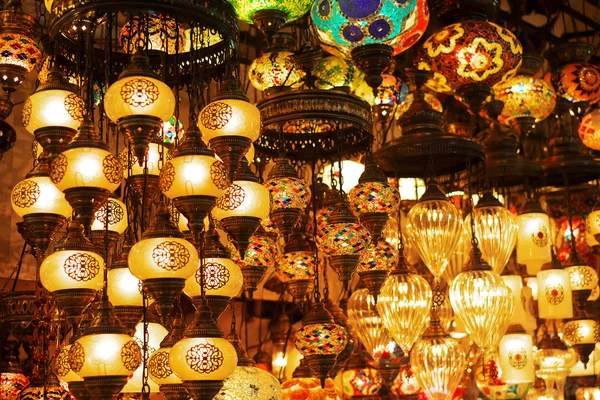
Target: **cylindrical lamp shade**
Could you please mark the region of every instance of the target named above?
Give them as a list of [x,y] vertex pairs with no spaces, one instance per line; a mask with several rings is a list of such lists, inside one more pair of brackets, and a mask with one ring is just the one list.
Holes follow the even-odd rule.
[[[108,230],[120,234],[124,233],[127,228],[128,224],[127,211],[124,203],[117,199],[109,198],[107,202],[94,214],[94,219],[91,227],[92,231],[104,231],[106,228],[106,220],[108,219]],[[108,211],[108,218],[107,216],[107,210]]]
[[594,268],[586,265],[579,265],[565,268],[569,275],[571,287],[571,291],[589,290],[593,290],[598,284],[598,275]]
[[169,355],[172,348],[169,347],[165,348],[161,348],[151,355],[148,361],[148,373],[150,378],[156,383],[160,385],[168,385],[181,384],[182,382],[178,376],[174,374],[170,366]]
[[540,271],[543,264],[551,261],[551,257],[550,224],[548,215],[544,213],[528,213],[517,216],[517,219],[519,227],[519,231],[517,249],[517,262],[526,265],[528,275],[534,276]]
[[130,76],[125,78],[120,79],[109,87],[105,95],[104,101],[106,114],[110,120],[116,123],[122,118],[134,115],[140,115],[156,117],[166,122],[174,114],[175,104],[175,97],[171,89],[163,82],[155,78],[144,76]]
[[204,141],[208,143],[213,138],[221,136],[239,136],[248,138],[253,142],[260,136],[261,122],[260,112],[256,106],[246,101],[234,99],[223,99],[211,103],[202,110],[199,117],[198,126],[203,136]]
[[[204,260],[204,280],[205,294],[208,296],[222,296],[231,298],[238,295],[243,285],[243,275],[239,266],[233,260],[226,258],[208,258]],[[201,274],[199,267],[194,274],[186,280],[185,286],[183,290],[186,295],[192,298],[201,296],[201,287],[200,289]]]
[[242,216],[249,217],[255,217],[261,219],[265,219],[269,217],[271,199],[269,190],[259,183],[250,181],[234,181],[225,191],[225,192],[217,201],[216,207],[213,209],[212,214],[217,220],[221,220],[225,218]]
[[232,374],[237,364],[238,359],[236,351],[232,344],[228,341],[222,338],[185,338],[175,344],[171,350],[169,356],[170,365],[173,371],[182,381],[217,380],[223,380]]
[[142,281],[150,279],[163,278],[181,278],[186,279],[193,275],[199,263],[198,253],[193,245],[185,239],[166,237],[164,238],[151,238],[141,240],[132,247],[128,257],[128,264],[132,274]]
[[142,360],[142,352],[137,342],[128,335],[124,334],[95,334],[83,336],[76,341],[71,348],[69,354],[69,362],[72,370],[83,378],[106,376],[130,376],[139,366]]
[[123,173],[122,168],[117,158],[108,151],[99,148],[85,147],[81,147],[67,150],[57,156],[52,163],[51,179],[58,189],[64,191],[67,189],[78,187],[92,187],[105,189],[112,192],[118,188],[123,178]]
[[80,376],[73,371],[69,363],[69,353],[72,346],[71,344],[67,344],[61,348],[56,357],[54,370],[57,376],[61,381],[69,383],[72,382],[79,382],[83,380]]
[[534,382],[535,376],[533,357],[533,343],[531,335],[523,333],[507,334],[501,340],[499,346],[499,358],[503,381],[507,383],[526,382]]
[[146,157],[146,161],[140,167],[137,156],[132,152],[130,153],[128,148],[124,148],[119,154],[119,159],[123,169],[124,177],[128,178],[129,176],[144,175],[144,167],[147,166],[147,175],[158,176],[160,172],[160,161],[161,159],[165,161],[170,159],[170,150],[158,143],[151,142],[148,147],[148,151]]
[[207,195],[215,197],[220,197],[229,185],[228,174],[226,169],[223,163],[210,156],[191,155],[187,156],[176,157],[166,163],[160,171],[160,186],[164,195],[171,199],[181,197],[199,195]]
[[11,199],[12,208],[17,215],[21,217],[28,215],[41,213],[56,214],[68,217],[72,216],[72,208],[66,200],[64,194],[54,185],[49,177],[41,176],[36,176],[26,179],[18,183],[12,190]]
[[538,288],[538,298],[539,318],[546,319],[567,319],[573,317],[573,313],[572,294],[569,275],[567,271],[556,269],[542,271],[537,274]]
[[109,299],[113,306],[135,306],[142,307],[143,305],[142,290],[141,281],[130,273],[129,268],[116,268],[108,270],[107,287]]
[[79,127],[83,119],[85,104],[82,98],[78,95],[68,90],[52,89],[39,91],[34,93],[27,99],[23,108],[22,120],[23,124],[27,131],[33,134],[36,130],[48,127],[60,127],[69,128],[75,130]]
[[101,256],[91,251],[73,250],[60,250],[51,254],[45,258],[40,268],[40,279],[42,284],[48,291],[53,292],[66,289],[87,289],[100,290],[103,286],[103,281],[104,261]]
[[566,322],[563,326],[563,340],[568,346],[572,346],[584,344],[595,344],[600,341],[600,324],[596,321],[592,319],[583,319],[581,320],[577,320]]

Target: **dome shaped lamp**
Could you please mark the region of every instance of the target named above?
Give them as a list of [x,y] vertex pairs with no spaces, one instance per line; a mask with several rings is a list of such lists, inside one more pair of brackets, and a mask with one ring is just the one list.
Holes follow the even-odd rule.
[[[105,236],[107,237],[108,243],[108,248],[112,249],[120,235],[124,233],[128,226],[127,210],[125,204],[121,201],[115,198],[110,198],[95,213],[91,228],[91,240],[99,254],[103,254],[105,246]],[[105,227],[108,223],[108,229]]]
[[307,206],[311,197],[311,192],[306,183],[300,178],[288,159],[284,158],[280,158],[276,162],[270,172],[264,185],[269,189],[272,199],[272,206],[270,214],[270,218],[284,238],[288,238],[299,219],[302,212]]
[[269,218],[271,198],[269,190],[259,183],[259,179],[251,170],[246,159],[242,158],[239,163],[238,169],[234,175],[232,183],[218,200],[212,214],[219,222],[221,227],[226,231],[233,240],[238,252],[243,252],[248,246],[249,240],[264,219]]
[[163,193],[172,200],[177,208],[188,220],[188,225],[194,236],[194,240],[200,240],[199,235],[204,229],[204,221],[215,205],[218,199],[229,185],[230,181],[223,163],[217,160],[213,152],[207,148],[202,139],[200,132],[195,127],[191,127],[184,137],[184,140],[173,153],[173,158],[165,164],[160,172],[160,186]]
[[270,267],[273,267],[277,253],[277,247],[274,239],[277,237],[272,233],[267,233],[263,227],[259,227],[254,234],[250,238],[248,247],[245,252],[245,256],[243,260],[237,251],[238,255],[236,261],[242,270],[244,278],[244,287],[247,297],[251,300],[255,291],[260,283],[264,278],[267,271]]
[[108,151],[108,145],[99,138],[91,121],[85,118],[79,129],[78,133],[64,151],[57,156],[52,163],[51,179],[58,189],[65,193],[65,198],[73,208],[77,218],[88,232],[91,227],[94,215],[107,200],[110,193],[114,192],[121,183],[123,176],[122,168],[117,158]]
[[48,154],[50,162],[61,153],[77,133],[77,129],[83,120],[85,104],[79,94],[79,88],[67,81],[62,73],[58,70],[58,66],[54,65],[51,70],[46,81],[39,86],[36,90],[26,101],[23,107],[22,119],[23,125],[29,132],[35,135],[35,139]]
[[164,325],[171,309],[175,298],[185,286],[186,279],[193,275],[199,263],[198,253],[193,245],[183,238],[182,234],[170,219],[170,212],[162,201],[158,207],[154,219],[148,228],[142,235],[142,239],[133,246],[128,257],[128,265],[132,274],[143,282],[143,286],[155,300]]
[[105,262],[102,257],[95,252],[93,244],[83,235],[83,229],[78,221],[74,220],[69,224],[66,235],[55,247],[55,251],[44,259],[40,267],[40,280],[43,286],[49,291],[60,307],[69,323],[75,326],[79,321],[84,311],[95,297],[98,290],[102,289]]
[[[192,298],[193,305],[198,308],[206,301],[212,313],[213,318],[217,319],[229,305],[232,298],[237,296],[241,291],[243,284],[243,276],[242,271],[238,265],[232,260],[230,252],[221,244],[218,233],[212,226],[205,235],[203,247],[203,253],[202,266],[199,265],[194,275],[187,279],[183,290],[185,294]],[[202,297],[202,291],[200,285],[204,281],[205,298]],[[204,270],[204,280],[200,275]]]
[[337,356],[345,349],[348,339],[348,334],[345,328],[335,323],[333,317],[324,307],[322,302],[318,301],[313,306],[310,313],[303,320],[303,325],[295,334],[294,339],[294,343],[299,352],[303,355],[311,369],[321,381],[321,388],[325,387],[325,381],[329,373],[335,367]]
[[315,260],[315,247],[298,233],[294,233],[286,243],[283,254],[279,258],[275,266],[276,275],[283,284],[292,297],[295,304],[302,306],[307,299],[307,296],[314,290]]
[[233,373],[238,361],[237,352],[233,345],[225,339],[223,334],[214,321],[208,306],[205,302],[196,312],[194,321],[187,328],[182,339],[171,348],[169,355],[169,363],[172,370],[181,381],[183,386],[195,400],[212,400],[222,388],[224,380]]
[[198,126],[210,146],[224,163],[231,179],[234,175],[241,159],[248,150],[253,142],[260,136],[261,122],[260,112],[254,105],[250,103],[248,97],[242,92],[236,79],[229,75],[223,83],[219,92],[212,102],[200,112]]
[[127,137],[140,166],[144,163],[150,142],[157,136],[162,136],[163,121],[167,121],[173,116],[175,108],[175,96],[169,87],[159,79],[158,75],[152,69],[147,58],[142,49],[138,49],[131,59],[131,63],[120,75],[118,80],[108,88],[104,99],[105,111],[110,120],[118,125],[118,129]]

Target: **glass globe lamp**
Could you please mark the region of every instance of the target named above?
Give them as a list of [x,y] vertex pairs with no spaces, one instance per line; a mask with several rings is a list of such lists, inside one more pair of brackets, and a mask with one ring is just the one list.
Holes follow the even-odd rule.
[[76,382],[82,382],[84,378],[82,378],[71,369],[69,362],[69,355],[72,344],[67,344],[61,348],[56,357],[55,366],[54,370],[57,376],[61,382],[65,382],[69,384]]
[[12,373],[4,372],[0,374],[0,393],[5,399],[10,400],[16,400],[19,393],[23,391],[27,387],[30,382],[28,378],[24,374],[20,373]]
[[313,70],[313,74],[316,79],[315,85],[320,89],[329,89],[341,87],[346,87],[352,90],[356,89],[362,82],[361,77],[361,73],[350,61],[338,56],[329,56],[321,59]]
[[537,275],[538,291],[538,308],[539,318],[548,319],[567,319],[573,317],[573,310],[572,293],[569,274],[566,270],[554,268],[540,271]]
[[8,32],[4,31],[0,43],[0,78],[4,90],[13,91],[20,85],[25,78],[36,66],[42,59],[42,54],[35,40],[22,32]]
[[[312,3],[310,0],[301,0],[297,2],[281,2],[274,0],[256,0],[252,1],[236,0],[230,0],[237,13],[239,19],[250,24],[256,24],[261,29],[267,31],[271,29],[277,30],[286,23],[291,22],[298,19],[307,13]],[[268,25],[275,24],[272,28]]]
[[369,354],[377,361],[382,357],[383,353],[387,351],[387,347],[392,339],[392,337],[384,324],[384,320],[378,311],[373,296],[369,294],[368,289],[364,288],[353,292],[348,301],[347,309],[348,321],[353,331],[357,336]]
[[333,379],[329,378],[325,379],[324,385],[320,384],[319,379],[314,378],[310,369],[307,364],[306,359],[300,359],[300,364],[293,373],[292,379],[285,381],[282,385],[282,391],[283,395],[282,400],[342,400],[343,396],[342,392],[337,388]]
[[381,289],[381,293],[378,299],[377,309],[385,327],[405,354],[409,353],[412,347],[425,328],[432,302],[432,291],[426,280],[416,273],[415,269],[406,263],[405,259],[401,257],[397,266],[386,280]]
[[274,267],[277,253],[277,247],[275,242],[260,226],[251,237],[243,259],[233,245],[230,246],[234,260],[240,267],[244,276],[244,287],[247,292],[247,295],[251,295],[257,288],[259,284],[264,278],[266,272],[269,268]]
[[433,181],[428,183],[428,188],[415,206],[411,208],[408,214],[408,229],[411,239],[424,263],[437,280],[439,279],[448,265],[450,258],[454,252],[460,236],[463,232],[463,223],[460,213],[439,189],[437,183]]
[[[486,84],[491,87],[513,76],[520,64],[523,50],[519,41],[510,31],[493,23],[483,20],[466,20],[446,27],[436,33],[425,41],[419,61],[425,65],[419,65],[419,69],[427,69],[439,74],[445,78],[445,84],[453,90],[463,89],[473,84]],[[430,87],[435,90],[439,87]]]
[[[113,246],[120,235],[124,233],[128,226],[127,210],[125,204],[117,198],[109,198],[104,205],[99,208],[95,213],[91,228],[91,239],[96,248],[100,253],[104,252],[104,242],[105,236],[107,236],[109,249]],[[105,228],[108,224],[108,229]]]
[[523,117],[530,117],[535,119],[535,121],[541,121],[550,116],[556,103],[556,95],[552,86],[542,79],[538,79],[525,75],[517,75],[508,79],[504,82],[493,87],[493,92],[495,100],[501,100],[504,104],[500,118],[509,123],[513,119]]
[[473,213],[468,216],[465,225],[470,228],[470,217],[474,215],[475,234],[478,240],[483,257],[496,273],[500,274],[506,265],[513,251],[516,244],[518,233],[518,226],[516,217],[497,200],[491,192],[486,192],[475,207]]
[[550,236],[550,221],[548,216],[543,210],[537,201],[533,200],[528,200],[518,214],[517,221],[519,226],[518,233],[517,262],[526,265],[528,275],[534,276],[540,271],[543,264],[551,261]]
[[578,130],[579,136],[583,142],[586,147],[596,150],[600,149],[600,109],[594,108],[584,116],[579,126]]
[[124,52],[128,54],[134,53],[139,43],[143,43],[144,49],[165,52],[172,55],[178,52],[182,52],[186,47],[186,42],[189,38],[186,37],[183,24],[178,24],[174,18],[164,14],[155,13],[144,17],[135,16],[127,21],[122,27],[119,33],[119,44]]
[[469,260],[471,250],[472,250],[471,236],[465,220],[463,231],[458,240],[455,250],[455,252],[450,259],[448,265],[444,271],[442,276],[449,285],[457,275],[462,271]]
[[270,400],[276,398],[282,398],[281,385],[275,376],[268,372],[254,366],[237,366],[229,377],[224,382],[222,390],[215,396],[215,400],[236,400],[246,398],[250,396],[252,399],[261,400]]
[[[343,1],[319,0],[314,3],[310,12],[313,28],[323,47],[332,54],[348,58],[353,48],[368,45],[385,45],[393,47],[398,46],[398,50],[408,48],[417,41],[424,32],[423,23],[419,18],[419,14],[424,15],[425,2],[414,0],[401,4],[390,0],[379,3],[348,3]],[[422,29],[413,29],[419,25]]]
[[590,360],[590,356],[595,349],[596,343],[600,342],[600,324],[598,321],[591,319],[576,319],[565,323],[562,328],[563,334],[562,339],[566,345],[574,349],[579,356],[579,360],[586,366]]
[[590,63],[570,63],[556,71],[549,71],[543,78],[553,85],[556,90],[557,94],[574,103],[584,101],[595,102],[600,96],[600,67]]
[[379,391],[383,384],[381,376],[376,369],[365,365],[364,368],[351,368],[347,369],[342,372],[342,386],[344,394],[351,397],[353,400],[375,395]]
[[565,268],[569,275],[572,292],[581,291],[585,291],[586,299],[594,288],[596,288],[598,284],[598,275],[594,268],[587,265],[583,261],[575,263],[579,265],[572,265]]
[[284,285],[293,298],[295,303],[303,304],[306,299],[308,294],[314,289],[315,261],[315,253],[313,245],[299,235],[292,235],[286,244],[284,252],[275,263],[275,274]]
[[285,87],[297,88],[301,86],[305,74],[302,70],[296,67],[292,61],[293,52],[288,51],[267,51],[253,61],[248,70],[248,78],[252,84],[257,90],[264,91],[272,88]]

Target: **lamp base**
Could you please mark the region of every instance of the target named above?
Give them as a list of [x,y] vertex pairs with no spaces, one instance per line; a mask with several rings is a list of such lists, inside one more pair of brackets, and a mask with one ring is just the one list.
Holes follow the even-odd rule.
[[65,220],[64,216],[56,214],[43,214],[33,214],[25,215],[23,219],[28,229],[35,237],[35,242],[42,258],[48,248],[52,235],[58,227],[62,225]]
[[292,232],[294,227],[299,219],[301,215],[301,210],[296,208],[289,208],[285,209],[276,209],[271,211],[270,216],[271,221],[273,222],[281,234],[286,240]]
[[144,164],[149,145],[153,138],[157,137],[161,129],[161,119],[156,117],[141,115],[133,115],[121,118],[118,122],[119,131],[124,134],[127,138],[137,159],[138,164],[141,168]]
[[[173,199],[173,202],[177,208],[188,220],[188,226],[196,240],[199,234],[204,230],[204,221],[215,205],[217,201],[217,197],[196,195],[197,196],[186,196]],[[197,247],[201,244],[195,243]]]
[[252,143],[251,139],[240,136],[218,136],[209,140],[209,147],[217,154],[224,164],[228,171],[231,183],[241,159],[249,149]]
[[337,273],[339,280],[343,282],[344,288],[347,291],[349,283],[352,279],[352,277],[358,267],[359,259],[359,255],[333,255],[329,257],[329,263],[333,270]]
[[[215,296],[207,295],[206,300],[212,314],[213,319],[217,320],[220,316],[230,304],[231,298],[224,296]],[[192,303],[197,310],[203,304],[203,300],[201,296],[192,298]]]
[[140,201],[144,200],[145,206],[151,202],[156,199],[160,193],[159,176],[155,175],[132,175],[127,178],[133,189],[135,193]]
[[121,391],[127,382],[128,377],[124,376],[102,376],[98,377],[84,378],[84,384],[88,391],[91,395],[91,399],[106,400],[115,399],[116,397]]
[[68,386],[70,393],[74,396],[76,400],[91,400],[92,398],[91,394],[88,391],[84,382],[83,381],[80,381],[76,382],[69,382]]
[[244,286],[246,290],[248,299],[252,301],[254,291],[255,291],[260,283],[264,278],[267,268],[266,266],[249,266],[245,265],[240,267],[244,278]]
[[64,151],[66,147],[77,133],[77,130],[65,127],[46,127],[38,129],[34,132],[35,139],[47,153],[48,157],[48,162],[51,163],[58,155]]
[[128,331],[132,336],[135,332],[135,327],[140,321],[143,315],[143,307],[139,306],[114,306],[113,311],[114,313],[122,324]]
[[113,231],[97,230],[93,230],[91,233],[91,240],[94,246],[95,251],[99,254],[104,255],[105,249],[105,243],[104,241],[105,235],[107,232],[108,248],[109,252],[113,247],[117,240],[119,239],[120,235],[119,233]]
[[269,38],[281,28],[285,24],[287,17],[286,13],[279,10],[273,9],[266,9],[257,11],[252,15],[252,19],[256,27],[267,35]]
[[375,212],[373,213],[365,213],[360,215],[359,218],[360,222],[367,228],[371,235],[371,243],[377,244],[377,242],[381,236],[383,230],[385,226],[389,220],[389,215],[386,213],[379,213]]
[[219,392],[223,386],[223,381],[214,381],[208,380],[206,381],[184,381],[183,386],[187,391],[190,396],[195,400],[212,400]]
[[389,275],[389,270],[368,270],[359,272],[360,280],[365,286],[368,290],[370,294],[374,297],[374,302],[377,303],[377,299],[380,292],[381,288]]
[[167,385],[159,385],[160,393],[168,400],[188,400],[190,397],[188,393],[182,384],[171,384]]
[[366,75],[366,83],[376,92],[378,87],[382,84],[383,80],[381,73],[389,66],[392,56],[393,50],[390,46],[383,44],[366,44],[368,45],[359,46],[354,48],[351,53],[352,60],[360,71]]
[[75,212],[77,220],[82,224],[86,232],[90,231],[95,212],[99,210],[106,202],[110,194],[108,190],[99,188],[87,187],[76,187],[64,190],[65,198],[69,203]]
[[296,280],[290,281],[285,283],[285,288],[290,294],[293,298],[293,303],[301,307],[304,303],[308,295],[314,288],[314,281],[310,279],[304,279],[300,280]]
[[317,378],[319,378],[321,383],[321,387],[324,388],[325,380],[328,376],[330,372],[334,367],[336,362],[337,355],[332,354],[326,355],[318,354],[320,355],[309,355],[305,356],[308,365],[313,372]]
[[153,298],[157,305],[158,311],[160,315],[162,324],[166,325],[168,316],[173,306],[173,302],[176,297],[183,289],[185,285],[185,280],[177,278],[159,278],[155,279],[150,279],[143,281],[143,286]]
[[63,312],[67,322],[73,326],[76,326],[79,322],[85,310],[95,297],[98,291],[91,289],[65,289],[52,292],[52,296],[57,302],[60,308]]
[[261,223],[260,219],[255,217],[228,217],[220,220],[221,227],[232,237],[235,246],[239,253],[240,258],[244,261],[245,254],[249,244],[249,240]]

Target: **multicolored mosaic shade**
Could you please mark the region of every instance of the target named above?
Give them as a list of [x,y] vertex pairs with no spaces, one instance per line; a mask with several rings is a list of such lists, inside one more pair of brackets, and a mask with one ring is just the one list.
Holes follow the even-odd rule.
[[4,33],[0,38],[0,64],[16,65],[25,69],[29,72],[42,60],[42,54],[38,46],[35,41],[21,34],[11,33]]
[[174,115],[167,121],[163,122],[163,126],[162,137],[164,143],[169,144],[175,144],[177,139],[180,143],[183,138],[185,131],[183,125],[179,119],[178,121]]
[[305,75],[303,71],[295,67],[290,58],[294,53],[287,51],[281,51],[277,52],[266,52],[253,61],[248,70],[248,78],[254,87],[261,91],[275,87],[288,87],[297,88],[302,84],[302,80]]
[[394,55],[400,54],[415,44],[424,34],[430,19],[430,11],[426,0],[417,0],[417,21],[413,24],[411,28],[407,30],[401,35],[401,39],[394,45]]
[[532,117],[539,121],[546,119],[553,112],[556,102],[556,95],[551,85],[541,79],[536,79],[530,76],[517,75],[494,87],[493,91],[495,99],[500,100],[504,102],[504,107],[500,119],[507,122],[515,118],[524,117]]
[[578,131],[579,135],[585,146],[592,149],[596,150],[600,150],[600,109],[595,108],[584,116],[580,124]]
[[289,177],[284,177],[280,178],[272,178],[267,180],[264,185],[271,192],[273,209],[289,209],[291,208],[304,209],[310,200],[311,192],[306,183],[301,179]]
[[390,213],[396,209],[399,201],[398,191],[392,186],[386,183],[376,182],[361,182],[349,192],[349,201],[352,207],[351,209],[355,215],[367,213]]
[[336,87],[349,87],[351,90],[354,89],[363,82],[362,74],[352,62],[341,57],[335,56],[329,56],[321,59],[313,71],[313,74],[316,79],[315,85],[321,89],[330,89]]
[[348,58],[352,49],[359,46],[371,44],[385,44],[395,48],[399,52],[405,50],[418,41],[426,26],[423,19],[429,13],[422,9],[427,6],[424,0],[364,0],[359,2],[350,0],[317,0],[313,5],[311,11],[311,18],[314,29],[324,48],[333,54]]
[[249,266],[259,266],[270,267],[274,265],[275,257],[277,254],[277,248],[275,242],[266,236],[260,235],[252,235],[249,240],[249,244],[246,251],[244,261],[239,257],[239,253],[231,242],[229,247],[232,252],[232,258],[240,267]]
[[295,251],[283,254],[282,254],[275,265],[275,271],[278,278],[284,283],[291,281],[311,279],[314,279],[315,269],[314,252],[310,251]]
[[165,51],[169,54],[174,54],[179,51],[182,52],[184,48],[189,47],[189,37],[186,37],[183,23],[178,25],[176,20],[168,15],[160,14],[153,14],[146,17],[135,16],[122,26],[119,36],[119,43],[124,52],[131,54],[139,47],[150,50],[161,51]]
[[382,378],[378,371],[374,368],[362,368],[358,369],[353,369],[345,370],[342,374],[342,384],[344,395],[354,398],[354,396],[358,397],[374,395],[378,392],[382,385]]
[[388,271],[393,269],[397,264],[398,251],[395,247],[391,245],[384,239],[380,239],[376,244],[371,243],[365,251],[361,253],[359,262],[358,271],[379,270],[384,270]]
[[587,63],[574,63],[564,67],[559,71],[550,71],[544,76],[544,80],[552,84],[558,95],[563,97],[572,102],[590,101],[592,103],[600,99],[600,67]]
[[310,324],[302,327],[296,332],[294,339],[294,343],[296,347],[304,356],[313,355],[336,355],[342,352],[346,346],[347,342],[347,333],[346,329],[339,325],[335,324]]
[[253,16],[257,11],[268,10],[276,10],[281,11],[286,14],[286,22],[291,22],[301,17],[308,12],[312,3],[312,0],[297,0],[293,1],[281,0],[229,0],[237,12],[239,19],[250,24],[253,24]]
[[418,57],[418,68],[432,71],[437,74],[428,84],[431,89],[441,92],[452,91],[473,83],[485,83],[492,86],[514,75],[521,63],[521,58],[523,50],[519,41],[511,32],[491,22],[469,20],[447,26],[427,39]]
[[355,95],[362,98],[373,106],[384,105],[394,106],[394,105],[402,103],[406,98],[408,94],[408,88],[406,84],[392,75],[390,74],[382,74],[383,82],[378,88],[376,97],[373,93],[373,90],[366,81],[362,80],[355,91]]
[[339,223],[326,226],[322,231],[322,235],[318,241],[319,248],[328,256],[337,255],[348,255],[359,254],[366,249],[370,241],[370,235],[367,229],[359,223]]

